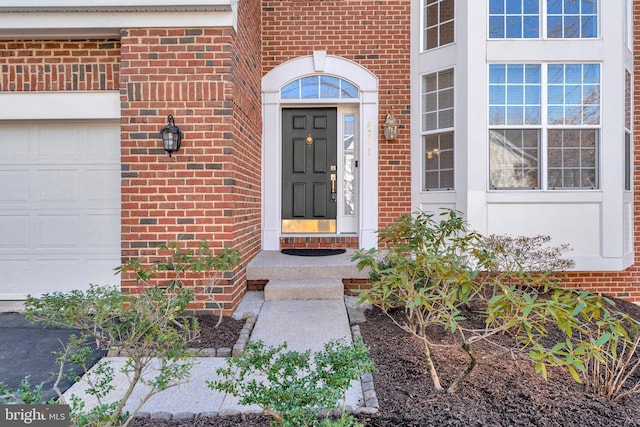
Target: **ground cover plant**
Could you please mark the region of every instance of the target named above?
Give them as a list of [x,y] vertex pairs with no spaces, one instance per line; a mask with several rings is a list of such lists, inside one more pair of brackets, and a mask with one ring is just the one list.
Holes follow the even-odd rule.
[[241,356],[230,358],[227,368],[220,368],[217,372],[222,379],[208,382],[210,388],[232,394],[240,398],[240,403],[244,405],[257,404],[265,413],[273,418],[272,426],[279,425],[287,427],[306,426],[353,426],[358,425],[353,417],[342,410],[339,418],[320,417],[320,413],[340,408],[340,402],[353,381],[359,380],[363,374],[374,372],[374,366],[368,354],[368,347],[359,340],[352,344],[348,343],[343,340],[334,340],[327,343],[322,351],[313,354],[309,351],[302,352],[287,350],[287,344],[268,347],[261,341],[249,342]]

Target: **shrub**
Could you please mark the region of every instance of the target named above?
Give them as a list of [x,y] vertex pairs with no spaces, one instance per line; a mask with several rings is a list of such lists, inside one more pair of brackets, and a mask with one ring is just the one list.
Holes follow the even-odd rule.
[[[371,289],[363,292],[363,298],[387,312],[394,307],[404,311],[404,320],[392,318],[397,325],[417,337],[421,343],[435,390],[444,390],[431,354],[434,345],[448,345],[435,342],[429,335],[429,326],[443,327],[469,358],[469,363],[446,389],[450,394],[458,390],[480,360],[474,349],[476,343],[482,341],[495,345],[499,352],[525,352],[536,364],[536,370],[546,377],[547,366],[560,366],[568,370],[577,381],[581,381],[579,373],[585,371],[585,359],[594,353],[597,340],[583,340],[576,343],[573,338],[590,335],[590,322],[600,320],[606,323],[604,302],[601,296],[558,288],[547,269],[571,266],[571,262],[560,258],[566,247],[540,247],[548,242],[547,237],[511,238],[494,236],[488,240],[467,227],[458,212],[448,210],[438,222],[434,214],[422,212],[401,217],[393,224],[379,231],[379,241],[387,250],[360,251],[353,256],[360,268],[370,267],[372,282]],[[548,347],[544,339],[551,323],[567,335],[567,340]],[[470,327],[463,313],[471,308],[485,314],[486,323],[482,328]],[[513,345],[508,347],[494,339],[504,332],[514,337]]]
[[[26,303],[26,315],[29,320],[39,322],[48,327],[58,326],[76,328],[80,334],[71,338],[58,360],[60,367],[55,388],[63,404],[62,394],[57,389],[57,385],[64,372],[64,363],[72,363],[82,366],[85,371],[89,370],[88,361],[91,351],[86,345],[88,338],[103,350],[116,349],[129,358],[124,368],[129,382],[125,395],[117,403],[107,404],[104,400],[112,389],[113,369],[102,362],[85,378],[89,385],[88,392],[98,399],[98,406],[92,413],[100,417],[100,425],[109,426],[119,424],[123,416],[123,410],[136,384],[143,383],[150,386],[150,390],[134,410],[133,415],[154,394],[180,383],[188,378],[193,361],[191,352],[187,350],[188,343],[198,332],[197,322],[185,320],[181,323],[175,322],[193,296],[191,291],[178,289],[169,296],[160,288],[151,288],[138,295],[127,298],[128,304],[124,304],[124,298],[117,288],[91,286],[89,290],[46,294],[39,298],[29,297]],[[72,397],[71,407],[78,422],[96,421],[85,412],[83,404]],[[150,378],[143,375],[153,371],[157,373]],[[154,357],[159,361],[157,366],[153,364]]]
[[230,358],[228,367],[218,369],[217,373],[222,376],[223,380],[207,382],[210,388],[232,394],[240,398],[240,403],[244,405],[257,404],[269,415],[274,418],[273,424],[279,424],[283,426],[355,425],[354,419],[344,413],[339,420],[318,419],[319,411],[337,408],[351,382],[374,370],[373,364],[368,355],[368,348],[360,340],[351,345],[342,340],[326,343],[323,351],[315,353],[312,358],[311,352],[284,351],[288,348],[286,344],[269,348],[261,341],[249,341],[242,356]]

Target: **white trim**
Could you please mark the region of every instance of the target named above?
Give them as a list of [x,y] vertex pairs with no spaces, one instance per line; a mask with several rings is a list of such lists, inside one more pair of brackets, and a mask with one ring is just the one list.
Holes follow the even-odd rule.
[[[327,99],[310,102],[306,100],[291,100],[287,102],[280,99],[280,89],[295,79],[316,74],[317,60],[325,55],[319,52],[314,55],[303,56],[286,62],[273,69],[262,78],[263,107],[262,212],[262,250],[278,250],[281,233],[281,109],[283,105],[307,106],[327,103]],[[328,55],[324,58],[323,74],[332,75],[350,81],[358,87],[360,92],[359,100],[348,99],[337,102],[331,100],[330,106],[344,103],[358,104],[359,130],[360,140],[358,157],[360,161],[358,178],[360,199],[359,238],[360,247],[371,248],[377,246],[378,210],[378,80],[370,71],[356,63],[336,56]]]
[[92,37],[119,38],[121,28],[164,28],[197,27],[237,27],[237,0],[138,0],[134,1],[122,0],[60,0],[53,5],[49,2],[45,5],[42,0],[5,0],[0,8],[0,39],[78,39]]
[[0,94],[0,119],[5,120],[53,120],[76,119],[120,119],[120,94],[116,91],[108,92],[43,92],[4,93]]

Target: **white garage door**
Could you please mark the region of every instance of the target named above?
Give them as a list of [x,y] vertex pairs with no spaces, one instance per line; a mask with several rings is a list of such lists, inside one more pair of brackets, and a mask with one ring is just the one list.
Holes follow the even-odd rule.
[[27,294],[36,295],[48,292],[88,288],[89,283],[100,284],[118,284],[119,280],[113,274],[113,270],[120,262],[120,146],[119,123],[86,121],[80,122],[31,122],[0,123],[0,300],[24,299]]

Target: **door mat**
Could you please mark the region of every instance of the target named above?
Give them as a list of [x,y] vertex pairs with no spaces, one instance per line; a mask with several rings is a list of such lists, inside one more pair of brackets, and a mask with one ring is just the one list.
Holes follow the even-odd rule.
[[342,254],[346,252],[346,249],[284,249],[280,252],[287,255],[316,257],[321,256],[328,256]]

